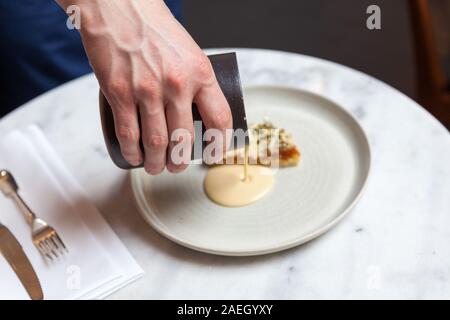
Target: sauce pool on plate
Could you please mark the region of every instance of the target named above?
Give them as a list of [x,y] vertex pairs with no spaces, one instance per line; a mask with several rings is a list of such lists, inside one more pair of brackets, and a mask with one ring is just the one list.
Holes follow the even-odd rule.
[[229,207],[235,207],[248,205],[262,198],[272,187],[274,178],[271,169],[260,165],[248,165],[248,148],[246,148],[244,165],[221,165],[210,168],[205,178],[204,185],[205,192],[209,198],[217,204]]

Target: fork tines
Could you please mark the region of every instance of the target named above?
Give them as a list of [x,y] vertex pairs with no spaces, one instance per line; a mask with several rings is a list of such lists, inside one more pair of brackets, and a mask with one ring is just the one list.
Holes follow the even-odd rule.
[[62,255],[68,251],[64,243],[56,232],[57,231],[51,230],[47,236],[43,237],[35,244],[41,253],[43,255],[52,260]]

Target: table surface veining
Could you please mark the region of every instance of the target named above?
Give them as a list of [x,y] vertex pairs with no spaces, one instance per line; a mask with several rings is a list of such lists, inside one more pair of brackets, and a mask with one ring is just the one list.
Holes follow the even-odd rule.
[[221,257],[196,252],[173,243],[158,234],[143,221],[134,205],[127,172],[116,168],[109,158],[102,137],[98,109],[98,85],[94,76],[89,75],[67,83],[31,101],[0,120],[0,134],[35,122],[42,129],[64,162],[146,273],[144,277],[115,293],[109,298],[118,299],[212,299],[216,299],[373,298],[450,298],[450,134],[442,125],[415,102],[391,87],[364,74],[341,65],[302,55],[257,49],[232,49],[224,51],[237,51],[243,85],[280,85],[309,90],[327,97],[349,110],[359,121],[369,137],[372,151],[372,167],[367,190],[362,199],[350,215],[324,235],[305,245],[279,253],[256,257]]

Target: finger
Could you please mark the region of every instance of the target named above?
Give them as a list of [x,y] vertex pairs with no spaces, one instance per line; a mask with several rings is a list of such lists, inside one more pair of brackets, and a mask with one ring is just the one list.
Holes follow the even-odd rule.
[[168,135],[164,110],[164,106],[161,100],[155,100],[147,100],[139,104],[139,109],[141,118],[142,140],[144,146],[145,156],[144,165],[145,169],[149,174],[154,175],[161,173],[164,170],[166,162],[166,154],[168,143]]
[[192,98],[180,98],[173,102],[170,102],[166,107],[166,116],[169,135],[170,138],[167,156],[167,169],[174,174],[182,171],[187,168],[191,158],[192,147],[194,140],[194,130],[192,112]]
[[233,124],[232,121],[232,117],[229,105],[216,80],[212,85],[200,89],[197,93],[194,99],[203,120],[205,124],[206,128],[213,128],[221,130],[227,129],[231,129]]
[[200,89],[197,93],[194,100],[204,123],[207,129],[217,129],[221,131],[223,136],[223,150],[227,150],[230,144],[231,134],[226,134],[226,131],[233,129],[233,120],[229,105],[216,80],[212,85]]
[[129,164],[133,166],[137,166],[143,162],[143,156],[139,145],[140,137],[140,132],[136,106],[130,102],[127,104],[114,102],[110,104],[113,112],[116,135],[118,139],[122,155]]

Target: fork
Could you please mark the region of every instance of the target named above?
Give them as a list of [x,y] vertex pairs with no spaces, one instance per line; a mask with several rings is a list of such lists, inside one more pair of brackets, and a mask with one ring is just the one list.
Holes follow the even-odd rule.
[[34,244],[41,254],[51,260],[63,255],[64,253],[68,251],[65,245],[56,231],[43,220],[36,217],[36,216],[33,212],[27,205],[18,193],[18,186],[12,174],[5,170],[0,170],[0,189],[7,197],[12,198],[25,216],[32,229],[32,239]]

